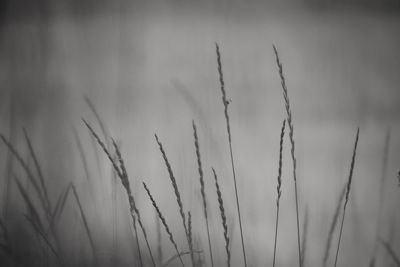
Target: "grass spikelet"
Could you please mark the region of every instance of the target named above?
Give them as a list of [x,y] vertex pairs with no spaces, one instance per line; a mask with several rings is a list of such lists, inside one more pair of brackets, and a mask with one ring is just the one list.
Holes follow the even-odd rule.
[[293,174],[294,182],[295,196],[296,212],[297,234],[299,261],[299,266],[301,267],[301,257],[300,234],[299,218],[298,199],[297,181],[296,168],[295,146],[294,135],[294,128],[292,120],[292,116],[289,99],[288,92],[285,79],[283,72],[283,68],[279,58],[278,52],[274,44],[273,46],[279,73],[281,81],[281,86],[282,86],[285,105],[287,116],[287,121],[289,129],[289,134],[291,146],[291,155],[293,166]]
[[345,183],[342,190],[335,209],[335,213],[334,214],[331,222],[327,241],[323,260],[323,267],[326,267],[328,262],[329,254],[332,242],[334,232],[336,228],[340,213],[342,204],[346,191],[346,187],[347,185]]
[[156,211],[158,215],[158,216],[162,223],[168,235],[171,242],[175,249],[175,250],[179,256],[182,266],[184,266],[184,264],[179,252],[177,245],[166,221],[158,206],[153,197],[150,191],[145,183],[143,181],[143,184],[144,188],[148,195],[152,203],[152,204]]
[[111,163],[114,169],[119,177],[122,177],[122,175],[121,171],[117,165],[105,144],[100,138],[90,125],[85,119],[81,119],[89,130],[92,135],[103,150],[103,151],[106,155]]
[[[195,263],[194,259],[193,248],[193,244],[192,227],[192,220],[191,213],[189,210],[188,215],[188,232],[189,246],[191,261],[194,263]],[[197,265],[195,264],[193,264],[193,267],[194,267]]]
[[[173,173],[172,169],[167,157],[164,149],[161,142],[159,140],[157,135],[155,133],[155,138],[167,168],[169,175],[170,180],[174,190],[174,192],[177,202],[179,208],[179,212],[181,216],[188,244],[190,246],[188,231],[186,224],[186,218],[183,207],[183,203],[182,203],[180,194],[175,177]],[[193,261],[192,264],[194,264]]]
[[357,132],[354,147],[351,163],[349,176],[346,188],[345,202],[344,203],[343,209],[343,213],[340,230],[338,243],[335,260],[335,267],[337,266],[337,263],[340,245],[343,227],[345,215],[345,213],[348,201],[349,201],[349,197],[351,186],[353,174],[354,167],[357,147],[359,136],[359,129],[358,127]]
[[283,120],[280,137],[279,159],[278,171],[277,184],[277,199],[276,203],[277,207],[276,212],[275,236],[274,244],[273,265],[273,267],[275,266],[276,256],[277,239],[278,235],[279,214],[279,208],[280,208],[279,204],[282,191],[281,189],[282,183],[281,174],[282,176],[282,164],[283,146],[283,142],[285,130],[285,120]]
[[[90,125],[83,119],[82,120],[91,133],[105,153],[112,165],[114,169],[121,181],[127,193],[129,205],[130,205],[130,213],[132,220],[137,246],[140,263],[141,266],[143,266],[143,263],[141,255],[138,237],[137,232],[136,222],[136,218],[135,214],[137,210],[130,188],[129,183],[128,177],[125,175],[126,173],[125,167],[121,166],[125,169],[120,169],[109,151],[104,143]],[[147,246],[148,244],[147,240],[147,236],[145,233],[144,227],[141,227],[146,240]],[[155,267],[155,263],[151,253],[151,250],[149,249],[152,261]],[[122,157],[119,157],[119,161],[121,165],[123,164]],[[119,150],[115,152],[121,156]],[[116,149],[118,148],[114,141],[114,145]],[[139,223],[140,225],[140,220]]]
[[211,243],[209,227],[206,198],[205,189],[204,177],[202,167],[200,152],[199,144],[196,125],[194,121],[192,121],[194,140],[195,147],[197,160],[199,176],[200,185],[200,189],[203,202],[203,208],[206,225],[209,249],[211,264],[212,267],[214,266],[212,250]]
[[224,206],[222,196],[219,185],[217,175],[213,167],[212,169],[215,181],[216,188],[218,199],[219,206],[221,218],[222,220],[222,224],[224,231],[225,248],[227,255],[227,266],[230,267],[230,260],[231,256],[230,252],[230,248],[227,223],[227,218],[226,218]]
[[231,164],[233,176],[235,192],[236,205],[237,209],[239,223],[239,227],[242,247],[243,257],[245,267],[247,267],[247,263],[245,247],[244,241],[240,209],[238,191],[237,187],[236,174],[234,164],[232,146],[232,139],[231,135],[229,115],[228,110],[228,106],[230,102],[227,100],[225,86],[224,82],[222,69],[221,56],[218,44],[216,42],[216,49],[218,69],[220,85],[222,96],[222,100],[224,107],[224,112],[226,123],[230,153]]
[[147,234],[145,230],[145,228],[142,222],[140,213],[135,203],[135,202],[130,186],[128,176],[124,162],[119,148],[114,139],[112,139],[112,143],[116,152],[117,157],[119,162],[122,175],[120,179],[127,193],[129,202],[131,209],[131,214],[133,211],[136,213],[138,222],[143,234],[152,262],[153,266],[156,266],[155,262],[148,240]]

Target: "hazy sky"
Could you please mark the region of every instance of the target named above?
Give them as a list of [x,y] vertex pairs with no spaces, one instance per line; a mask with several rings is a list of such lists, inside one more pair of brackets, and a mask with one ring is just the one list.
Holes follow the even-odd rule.
[[[375,230],[379,179],[385,134],[390,127],[391,137],[388,171],[388,210],[396,204],[395,174],[400,165],[400,104],[400,36],[399,1],[294,1],[142,1],[59,1],[2,1],[0,8],[0,131],[13,139],[17,147],[23,150],[21,130],[24,126],[31,134],[43,163],[43,168],[49,176],[61,177],[52,182],[55,188],[71,175],[82,174],[72,133],[74,127],[83,140],[85,149],[91,149],[90,139],[79,118],[84,117],[94,123],[94,118],[84,100],[85,95],[94,103],[112,135],[122,143],[132,177],[146,179],[160,198],[171,195],[163,191],[169,186],[163,164],[154,142],[153,134],[157,132],[165,144],[183,188],[195,188],[198,182],[184,178],[196,175],[191,126],[192,118],[198,123],[207,175],[212,164],[220,172],[229,203],[233,200],[225,132],[216,65],[215,42],[220,44],[228,97],[232,99],[230,111],[240,187],[245,196],[243,202],[249,238],[253,243],[252,249],[256,252],[266,246],[261,235],[272,235],[273,218],[260,213],[253,203],[267,203],[264,208],[273,214],[274,207],[279,129],[285,114],[279,77],[271,44],[277,45],[284,67],[295,123],[302,212],[308,204],[315,231],[310,262],[319,262],[320,240],[324,240],[334,203],[347,176],[356,127],[361,127],[359,150],[355,173],[353,209],[359,215],[349,216],[349,231],[354,230],[354,235],[348,235],[345,244],[357,247],[346,261],[350,265],[370,252],[371,233]],[[289,155],[285,155],[284,190],[283,210],[293,208]],[[293,214],[282,212],[283,229],[290,228],[283,238],[289,242],[294,229],[290,223]],[[189,206],[196,206],[196,196],[186,192],[184,197]],[[5,164],[6,152],[0,150],[1,170]],[[281,249],[281,256],[295,248]],[[95,159],[90,159],[90,166],[95,170]],[[228,211],[233,217],[234,209],[228,206]],[[360,217],[364,225],[357,228]]]

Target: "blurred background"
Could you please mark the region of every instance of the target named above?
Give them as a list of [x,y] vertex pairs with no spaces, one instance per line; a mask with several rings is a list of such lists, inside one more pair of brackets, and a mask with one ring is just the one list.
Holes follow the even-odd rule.
[[[225,264],[223,236],[211,167],[215,167],[220,179],[232,241],[232,266],[242,266],[241,251],[226,130],[218,78],[215,42],[220,45],[227,94],[231,101],[229,108],[246,247],[250,266],[260,266],[272,263],[276,205],[276,191],[280,126],[286,116],[283,97],[272,44],[276,45],[282,62],[289,92],[295,130],[301,230],[308,210],[306,266],[321,266],[330,225],[340,193],[347,180],[356,130],[360,126],[360,137],[349,204],[344,225],[339,264],[343,266],[366,266],[376,254],[376,266],[391,266],[392,262],[384,248],[376,242],[377,236],[390,242],[399,256],[399,189],[396,176],[400,165],[400,74],[400,0],[206,1],[135,1],[15,0],[0,2],[0,131],[18,151],[30,167],[34,166],[23,135],[23,128],[29,134],[43,172],[51,200],[55,201],[70,181],[75,184],[90,226],[98,255],[103,266],[125,266],[134,261],[134,244],[126,196],[119,180],[114,177],[108,160],[80,120],[85,117],[99,133],[101,128],[90,106],[94,105],[108,134],[119,142],[126,162],[132,188],[146,225],[152,247],[162,244],[162,260],[167,259],[175,253],[163,229],[157,235],[157,217],[142,187],[142,180],[147,183],[171,227],[180,247],[185,250],[187,246],[168,174],[154,138],[156,132],[163,143],[181,190],[185,209],[192,211],[196,248],[202,249],[206,265],[210,266],[191,122],[197,123],[209,207],[213,249],[217,266]],[[277,266],[294,266],[297,261],[297,245],[292,167],[287,137],[284,145],[283,182],[277,252]],[[25,208],[13,178],[18,176],[29,192],[33,190],[19,164],[5,145],[0,144],[0,200],[3,221],[21,220]],[[67,205],[58,229],[63,237],[64,254],[91,260],[90,250],[76,205],[71,201]],[[384,163],[385,141],[388,145],[386,168]],[[26,242],[15,245],[29,249],[30,243]],[[336,248],[337,231],[332,246]],[[330,261],[335,257],[332,249]]]

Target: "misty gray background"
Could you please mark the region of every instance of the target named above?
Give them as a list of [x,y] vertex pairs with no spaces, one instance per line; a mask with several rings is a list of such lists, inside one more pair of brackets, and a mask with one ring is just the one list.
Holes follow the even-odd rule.
[[[74,181],[83,197],[89,220],[105,262],[115,253],[129,259],[130,247],[128,208],[120,182],[112,183],[110,165],[99,149],[96,153],[102,165],[98,168],[91,138],[81,121],[82,116],[99,130],[94,117],[84,100],[85,95],[95,104],[110,134],[120,142],[134,192],[149,228],[151,243],[156,247],[154,212],[141,186],[142,179],[147,182],[176,234],[182,247],[186,246],[173,193],[162,158],[154,141],[154,133],[158,134],[165,147],[183,195],[185,208],[195,213],[194,230],[205,251],[207,242],[200,201],[198,177],[191,123],[192,118],[197,122],[212,221],[213,245],[220,264],[225,264],[223,238],[211,170],[213,165],[219,174],[233,236],[233,266],[241,266],[241,258],[233,188],[215,53],[215,41],[220,44],[227,94],[233,100],[229,106],[245,237],[249,260],[254,266],[272,262],[275,215],[276,183],[280,126],[286,115],[272,44],[277,46],[284,69],[292,108],[297,149],[301,224],[307,207],[309,211],[309,222],[306,261],[310,266],[320,266],[331,218],[341,189],[347,179],[356,129],[360,126],[360,138],[350,201],[344,228],[340,261],[343,266],[366,266],[373,250],[376,231],[383,152],[386,130],[390,129],[391,135],[380,236],[389,240],[390,225],[398,223],[399,190],[396,179],[400,155],[400,74],[399,1],[145,1],[59,1],[6,1],[1,3],[0,51],[0,131],[10,138],[23,155],[28,155],[22,134],[22,126],[30,133],[54,199],[69,181]],[[292,171],[288,142],[285,138],[282,195],[277,256],[280,266],[290,266],[297,261],[296,233]],[[73,129],[77,131],[82,141],[90,167],[91,183],[87,183],[74,138]],[[69,233],[71,250],[76,242],[70,232],[81,233],[73,214],[65,220],[65,231]],[[2,145],[0,151],[1,186],[6,185],[7,149]],[[174,253],[163,232],[163,246],[166,259]],[[391,238],[399,251],[398,227]],[[380,248],[380,264],[388,254]],[[18,203],[18,197],[12,185],[10,191]],[[14,164],[17,173],[20,166]],[[116,188],[116,196],[111,193]]]

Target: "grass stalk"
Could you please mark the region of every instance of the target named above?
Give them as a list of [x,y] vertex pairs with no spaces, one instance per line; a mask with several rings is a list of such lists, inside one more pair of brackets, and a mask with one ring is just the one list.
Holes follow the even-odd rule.
[[375,241],[373,250],[373,254],[370,262],[370,266],[374,266],[375,264],[376,256],[378,248],[379,234],[381,226],[383,208],[384,200],[384,189],[386,177],[388,160],[389,149],[390,137],[390,129],[387,129],[385,136],[382,164],[380,184],[379,197],[379,201],[378,214],[376,228],[375,237]]
[[179,257],[186,255],[190,255],[192,253],[196,254],[200,254],[204,252],[201,250],[197,250],[195,251],[184,251],[177,254],[171,257],[163,264],[162,263],[162,267],[166,267],[170,264],[176,259]]
[[326,267],[328,262],[329,254],[332,242],[334,232],[336,228],[340,213],[342,205],[342,204],[346,191],[347,184],[345,184],[342,190],[337,203],[333,217],[331,222],[326,245],[324,254],[323,263],[323,267]]
[[359,136],[359,129],[358,127],[357,131],[352,158],[350,167],[350,171],[346,189],[346,193],[345,200],[343,208],[343,214],[341,224],[337,249],[336,253],[335,262],[334,266],[336,267],[338,258],[340,245],[343,228],[345,215],[347,204],[349,200],[349,196],[351,187],[352,180],[354,167],[357,147]]
[[163,257],[162,242],[161,229],[160,220],[156,211],[155,216],[156,225],[157,239],[157,253],[159,265],[163,264],[162,263]]
[[278,52],[274,44],[273,46],[279,73],[281,81],[281,86],[282,86],[285,105],[287,116],[287,121],[289,129],[289,134],[291,146],[291,155],[293,166],[293,173],[294,183],[295,197],[296,213],[297,233],[297,237],[299,262],[299,266],[301,267],[301,252],[300,237],[299,214],[298,202],[297,177],[296,173],[297,173],[295,152],[294,129],[292,118],[292,114],[289,99],[288,92],[285,79],[283,72],[283,67],[281,61],[280,61]]
[[218,69],[220,85],[222,96],[222,100],[224,107],[224,112],[228,137],[229,148],[230,152],[231,165],[232,169],[235,192],[235,195],[237,211],[239,223],[239,227],[243,254],[244,266],[247,267],[247,263],[245,247],[243,235],[243,231],[242,224],[240,209],[238,192],[236,176],[234,161],[233,157],[232,140],[231,132],[230,127],[230,123],[228,110],[228,106],[230,102],[227,100],[225,86],[222,69],[221,56],[218,44],[216,42],[216,49]]
[[[174,173],[173,174],[172,168],[169,162],[165,151],[161,142],[156,134],[155,133],[155,138],[165,163],[169,176],[172,185],[174,190],[174,192],[177,202],[179,209],[180,216],[181,216],[184,229],[186,237],[189,247],[190,247],[190,242],[188,230],[186,223],[186,217],[184,211],[183,204],[181,198],[181,197]],[[192,258],[192,264],[194,267],[194,262]]]
[[114,139],[112,139],[112,143],[114,147],[120,166],[119,166],[122,174],[121,179],[121,181],[127,193],[131,209],[131,213],[135,212],[137,216],[137,220],[142,231],[146,244],[147,248],[149,252],[152,263],[154,267],[156,266],[154,258],[148,240],[147,234],[144,226],[141,219],[141,215],[137,207],[130,187],[129,180],[126,168],[119,148]]
[[168,235],[171,242],[175,249],[175,250],[179,256],[180,261],[183,267],[184,265],[184,264],[179,252],[177,245],[177,244],[174,239],[172,232],[171,232],[167,223],[165,219],[151,193],[146,184],[143,181],[143,184],[144,188],[148,195],[152,203],[152,204],[156,211],[158,215],[158,216],[162,223]]
[[135,214],[137,215],[137,219],[140,227],[145,238],[146,244],[149,251],[153,265],[155,267],[155,262],[149,245],[147,235],[144,227],[141,221],[139,210],[137,209],[134,198],[131,191],[128,176],[126,171],[124,162],[121,155],[120,151],[113,139],[114,148],[118,158],[120,166],[118,166],[116,162],[104,143],[90,125],[83,119],[82,119],[84,123],[89,130],[91,134],[95,139],[106,155],[111,163],[113,168],[117,174],[120,179],[123,186],[127,194],[129,204],[130,208],[130,213],[132,220],[135,233],[136,242],[138,245],[139,256],[141,265],[142,267],[143,265],[138,238],[136,224],[136,219]]
[[200,185],[200,189],[203,202],[203,208],[206,225],[207,234],[209,250],[211,263],[211,266],[214,267],[214,264],[212,251],[210,234],[208,218],[207,209],[206,197],[205,190],[204,176],[202,168],[201,157],[200,153],[199,142],[197,133],[197,129],[196,125],[194,121],[192,121],[194,140],[195,147],[197,160],[199,176]]
[[306,266],[305,263],[305,257],[307,241],[307,236],[309,220],[308,206],[306,206],[305,214],[303,224],[303,230],[301,252],[301,264],[302,266]]

